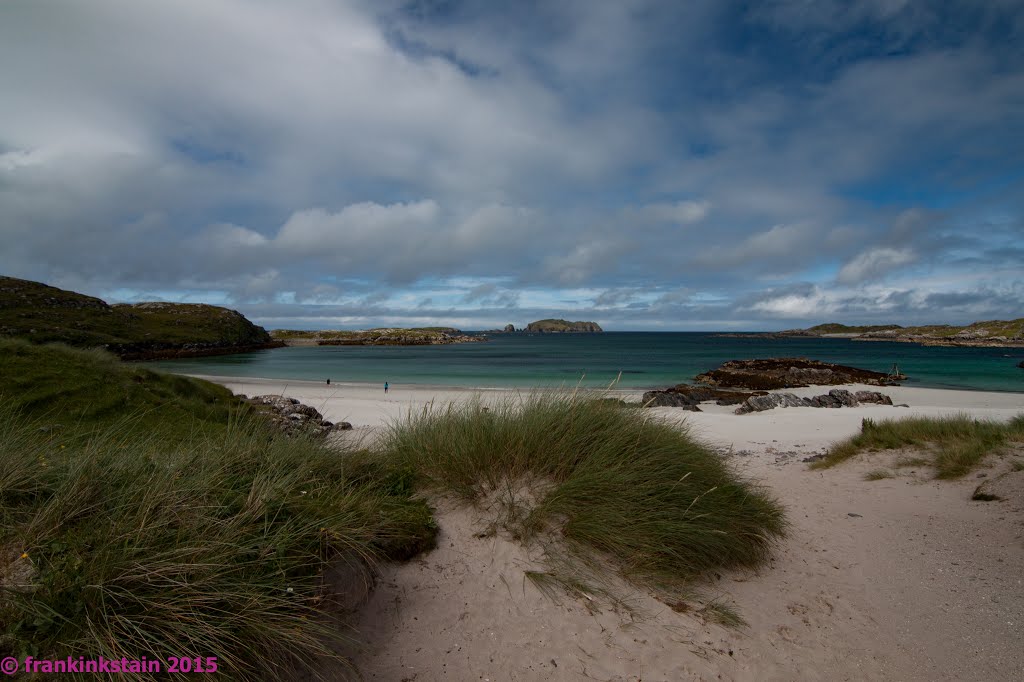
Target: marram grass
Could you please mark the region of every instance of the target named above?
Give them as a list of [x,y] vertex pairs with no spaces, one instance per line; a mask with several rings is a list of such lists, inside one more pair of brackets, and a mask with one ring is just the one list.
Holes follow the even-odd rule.
[[512,514],[512,536],[558,535],[582,557],[608,559],[628,579],[659,584],[678,584],[723,568],[758,565],[768,557],[773,543],[787,529],[783,510],[763,489],[741,479],[715,452],[680,429],[649,419],[646,411],[628,409],[582,394],[540,393],[489,405],[474,401],[456,407],[412,413],[391,427],[381,445],[384,456],[432,488],[471,501],[502,492],[526,488],[522,513]]
[[414,491],[431,487],[470,500],[498,494],[508,502],[501,524],[523,540],[542,539],[567,550],[552,561],[553,573],[536,576],[540,583],[593,592],[591,568],[611,566],[627,578],[660,586],[685,582],[725,567],[758,565],[787,526],[780,506],[757,487],[738,478],[715,452],[677,429],[646,419],[648,413],[580,395],[544,394],[488,407],[477,404],[413,415],[392,427],[374,452],[331,449],[321,443],[276,435],[219,386],[121,364],[107,354],[0,340],[0,383],[13,392],[0,406],[0,656],[141,658],[165,655],[219,658],[219,679],[281,679],[293,672],[316,676],[320,659],[349,634],[324,615],[324,571],[334,560],[363,564],[384,558],[406,558],[430,545],[437,530],[429,509]]
[[960,478],[974,469],[990,454],[1004,452],[1008,444],[1024,442],[1024,413],[1005,423],[975,419],[965,414],[946,417],[918,417],[876,422],[870,419],[863,419],[861,433],[834,445],[823,459],[811,464],[811,468],[827,468],[845,461],[867,449],[894,449],[906,447],[926,449],[929,453],[929,459],[916,458],[906,461],[912,464],[927,463],[934,467],[937,479]]
[[56,659],[77,656],[136,659],[171,656],[218,657],[218,678],[240,680],[281,679],[294,670],[314,675],[321,656],[330,655],[334,644],[353,633],[331,626],[323,611],[323,573],[329,562],[346,561],[358,565],[384,558],[408,556],[430,544],[437,528],[425,503],[412,498],[411,482],[361,453],[327,448],[322,442],[286,438],[272,430],[220,386],[122,364],[105,353],[0,341],[0,385],[19,391],[0,400],[0,655]]

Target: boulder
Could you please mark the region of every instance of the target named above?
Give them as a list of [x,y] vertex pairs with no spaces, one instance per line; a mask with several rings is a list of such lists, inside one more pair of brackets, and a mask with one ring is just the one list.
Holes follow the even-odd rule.
[[855,407],[859,405],[858,399],[851,393],[847,390],[841,389],[833,389],[829,391],[829,396],[836,400],[844,407]]
[[672,388],[659,391],[649,391],[644,394],[641,404],[646,407],[679,407],[693,411],[701,411],[697,407],[698,403],[714,401],[719,405],[738,405],[754,395],[764,395],[764,392],[747,392],[726,390],[702,386],[695,386],[680,384]]
[[267,416],[272,424],[289,436],[301,433],[310,433],[316,436],[322,436],[334,430],[344,430],[351,429],[352,425],[346,422],[333,423],[324,419],[322,415],[313,407],[300,403],[297,399],[276,395],[263,395],[247,399],[243,398]]
[[858,402],[865,403],[871,403],[887,405],[893,405],[892,399],[888,396],[876,391],[857,391],[854,396]]
[[764,411],[778,407],[799,407],[807,405],[806,399],[803,399],[791,393],[775,393],[750,397],[734,411],[737,414],[745,414],[751,412],[755,412]]
[[700,401],[692,396],[686,394],[673,391],[648,391],[643,394],[641,404],[645,407],[676,407],[692,411],[700,411],[698,405]]
[[777,393],[750,397],[735,410],[735,414],[744,414],[771,409],[778,407],[801,407],[828,408],[855,407],[862,403],[870,403],[892,405],[891,398],[879,392],[869,391],[860,391],[853,393],[844,389],[831,389],[829,393],[807,398],[801,398],[791,393]]

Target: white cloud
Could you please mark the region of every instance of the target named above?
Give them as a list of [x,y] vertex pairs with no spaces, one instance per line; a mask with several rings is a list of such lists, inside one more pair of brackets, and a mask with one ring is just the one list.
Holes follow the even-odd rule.
[[665,222],[685,225],[698,222],[707,217],[711,207],[709,201],[679,201],[671,203],[659,203],[647,204],[640,209],[639,213],[648,219],[658,222]]
[[837,281],[842,284],[855,284],[870,280],[877,280],[899,267],[913,263],[917,258],[915,253],[909,248],[899,249],[884,247],[878,247],[861,252],[841,268],[837,276]]

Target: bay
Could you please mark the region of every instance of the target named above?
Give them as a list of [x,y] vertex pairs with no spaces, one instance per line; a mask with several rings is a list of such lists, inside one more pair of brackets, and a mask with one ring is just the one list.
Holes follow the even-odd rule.
[[522,334],[493,335],[488,342],[438,346],[350,346],[290,347],[232,355],[145,363],[168,371],[193,374],[345,382],[356,382],[481,387],[534,387],[569,386],[605,387],[621,375],[618,387],[634,389],[659,388],[692,381],[693,376],[732,359],[783,357],[802,357],[887,372],[895,362],[909,378],[904,385],[996,391],[1024,391],[1024,370],[1016,366],[1024,357],[1024,349],[935,347],[889,342],[861,342],[845,339],[786,338],[778,339],[722,337],[708,332],[608,332],[601,334],[572,334],[562,335]]

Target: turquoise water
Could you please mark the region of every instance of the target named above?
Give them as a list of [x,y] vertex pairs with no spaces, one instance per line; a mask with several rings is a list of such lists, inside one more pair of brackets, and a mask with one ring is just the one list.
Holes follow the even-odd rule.
[[1024,349],[927,347],[910,344],[882,342],[858,342],[845,339],[803,339],[720,338],[710,333],[609,332],[602,334],[560,335],[495,335],[490,342],[440,346],[380,347],[358,346],[290,347],[236,355],[147,363],[158,368],[183,373],[245,377],[350,382],[496,387],[530,387],[574,385],[583,377],[584,386],[605,386],[621,372],[620,388],[655,388],[691,381],[693,376],[731,359],[797,356],[887,372],[895,361],[909,378],[905,385],[981,390],[1024,391],[1024,370],[1016,366],[1024,357]]

